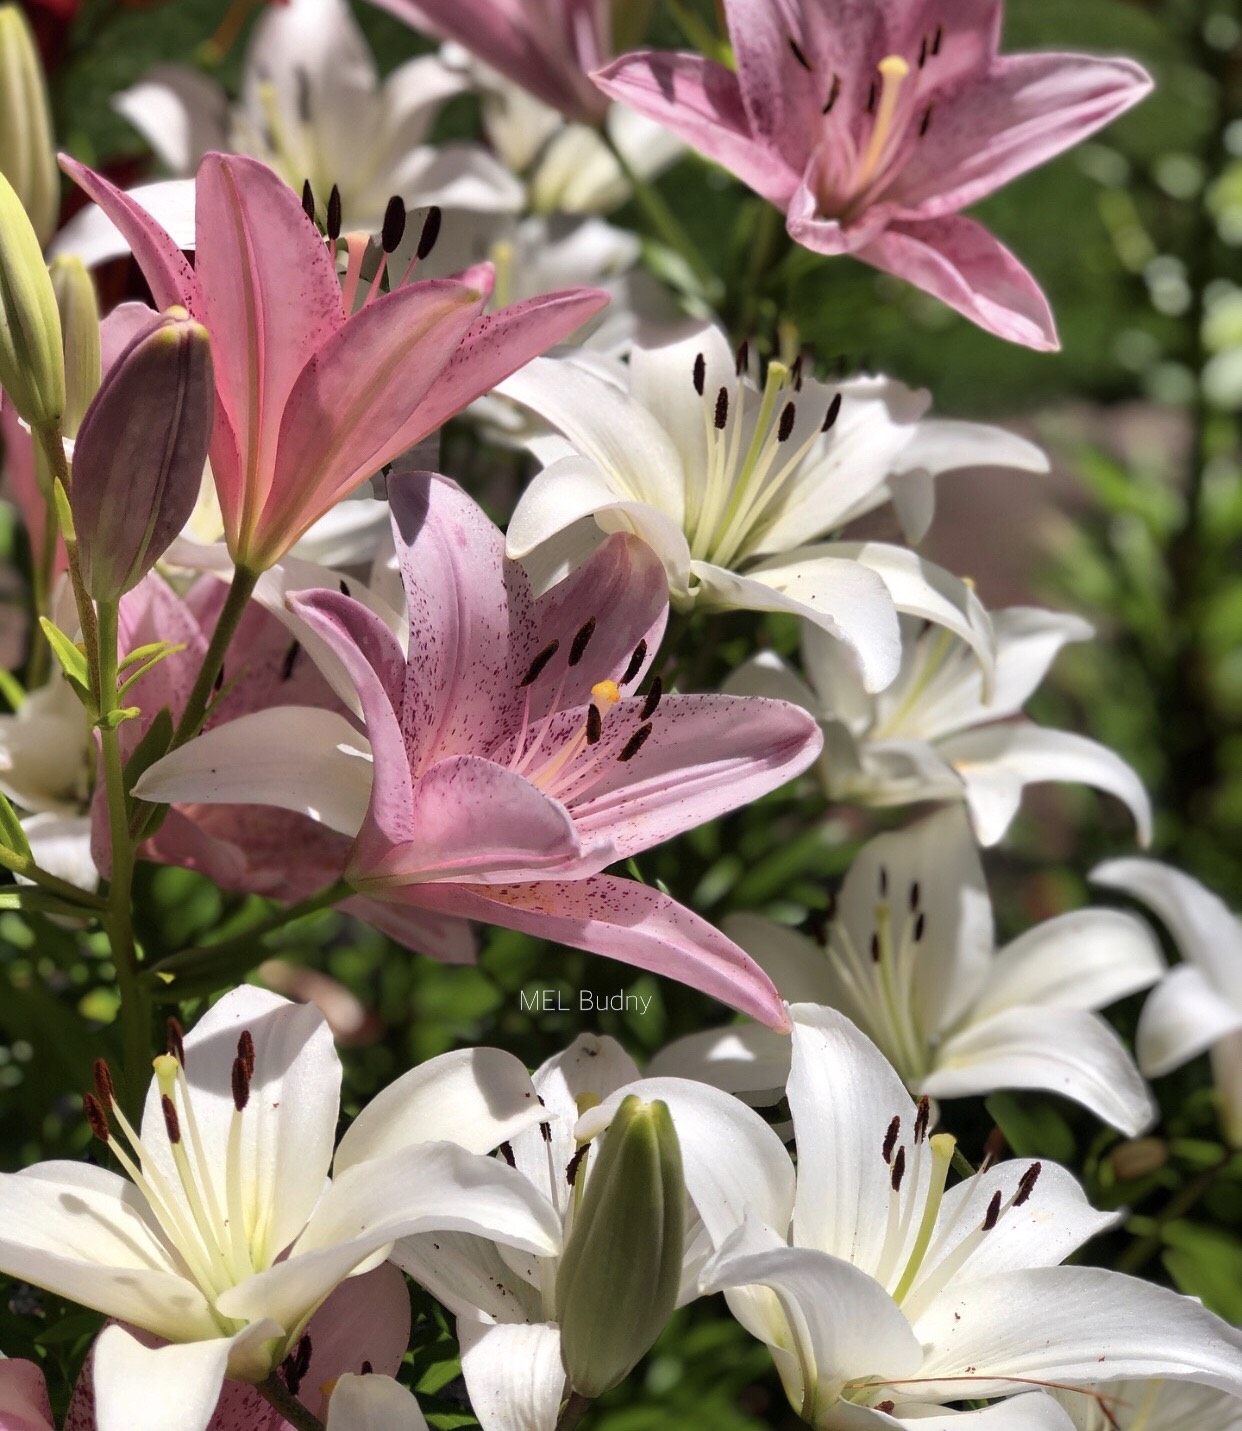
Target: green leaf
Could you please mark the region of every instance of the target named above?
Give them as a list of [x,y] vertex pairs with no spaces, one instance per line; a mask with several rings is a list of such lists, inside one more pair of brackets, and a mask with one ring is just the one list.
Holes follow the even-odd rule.
[[1164,1237],[1168,1246],[1163,1256],[1164,1265],[1180,1291],[1201,1299],[1208,1308],[1232,1323],[1242,1322],[1242,1240],[1220,1229],[1182,1221],[1165,1226]]
[[39,620],[41,628],[66,675],[84,701],[89,699],[90,676],[84,649],[73,641],[58,627],[46,617],[40,616]]
[[142,714],[139,707],[134,706],[115,709],[100,717],[95,723],[98,729],[110,731],[114,730],[126,721],[137,718]]
[[94,914],[98,903],[87,903],[88,896],[84,893],[84,903],[78,906],[68,899],[44,889],[25,885],[0,889],[0,910],[19,910],[29,913],[65,915],[79,918]]
[[185,643],[177,644],[159,642],[149,646],[141,647],[127,656],[120,669],[145,656],[140,666],[123,682],[118,691],[118,698],[123,699],[134,685],[163,659],[186,649]]
[[0,837],[3,841],[4,847],[25,859],[33,859],[32,852],[26,834],[12,805],[6,796],[0,791]]
[[986,1100],[987,1111],[1002,1131],[1014,1154],[1019,1157],[1043,1157],[1064,1163],[1073,1162],[1075,1155],[1075,1141],[1071,1129],[1059,1112],[1049,1104],[1028,1099],[1020,1100],[1008,1093],[996,1093]]

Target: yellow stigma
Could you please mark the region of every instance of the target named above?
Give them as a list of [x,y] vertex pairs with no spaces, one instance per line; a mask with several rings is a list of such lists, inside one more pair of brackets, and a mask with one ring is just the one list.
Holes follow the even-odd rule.
[[619,687],[615,681],[609,679],[596,683],[591,690],[592,699],[600,706],[612,706],[617,704],[621,699]]
[[179,1067],[178,1061],[173,1055],[163,1054],[156,1057],[153,1061],[153,1068],[161,1093],[170,1096],[175,1085],[177,1072]]
[[910,73],[909,63],[899,56],[891,55],[879,61],[878,69],[883,83],[874,126],[865,156],[855,183],[856,190],[861,190],[871,181],[882,160],[891,133],[901,86]]

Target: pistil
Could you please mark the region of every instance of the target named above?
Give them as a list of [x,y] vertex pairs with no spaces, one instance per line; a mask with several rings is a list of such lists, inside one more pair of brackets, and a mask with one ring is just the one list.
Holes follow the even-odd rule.
[[855,179],[855,191],[860,192],[868,186],[878,171],[887,152],[894,128],[894,122],[903,83],[910,74],[910,65],[900,56],[890,55],[880,61],[878,67],[881,83],[874,125],[862,163]]

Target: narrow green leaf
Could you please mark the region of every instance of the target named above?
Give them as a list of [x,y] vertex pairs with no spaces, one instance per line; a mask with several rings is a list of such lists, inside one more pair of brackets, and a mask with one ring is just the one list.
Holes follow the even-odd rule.
[[83,649],[75,643],[58,627],[46,617],[40,616],[40,625],[63,670],[79,692],[89,692],[90,684],[89,670]]

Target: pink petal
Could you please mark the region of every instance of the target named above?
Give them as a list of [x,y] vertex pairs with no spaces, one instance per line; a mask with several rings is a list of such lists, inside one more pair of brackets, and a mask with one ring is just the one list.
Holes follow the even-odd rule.
[[929,292],[994,335],[1042,351],[1056,351],[1059,347],[1053,316],[1045,298],[1034,278],[1003,245],[978,223],[958,214],[924,222],[894,224],[854,256]]
[[203,318],[198,284],[194,272],[168,234],[144,208],[101,176],[66,155],[60,155],[60,163],[63,170],[112,220],[128,242],[147,280],[158,307],[162,309],[175,304],[182,304],[196,317]]
[[626,55],[592,77],[604,93],[667,127],[706,156],[723,166],[759,194],[784,209],[796,188],[810,152],[811,130],[803,129],[797,142],[789,141],[784,152],[769,138],[759,137],[743,104],[737,78],[727,69],[698,55],[667,52],[651,52]]
[[284,401],[274,473],[248,532],[248,549],[263,567],[274,563],[315,520],[425,432],[415,414],[483,305],[479,293],[450,279],[414,284],[377,298],[330,335],[306,362]]
[[415,907],[355,896],[339,907],[361,921],[373,926],[401,945],[440,962],[454,964],[471,964],[477,962],[477,947],[472,927],[467,920]]
[[50,1403],[43,1372],[35,1363],[22,1359],[0,1359],[0,1431],[54,1431]]
[[476,319],[428,394],[402,432],[403,445],[409,448],[535,357],[566,338],[609,303],[609,295],[597,289],[580,288],[556,292],[513,305]]
[[589,851],[595,872],[616,858],[605,835],[586,851],[565,808],[515,772],[480,757],[461,755],[436,763],[416,782],[408,815],[410,836],[378,861],[364,866],[355,858],[352,876],[359,887],[377,893],[391,884],[452,880],[537,879],[549,872],[566,873]]
[[928,133],[914,151],[888,196],[921,221],[957,212],[1089,136],[1143,99],[1152,89],[1151,77],[1134,61],[1062,54],[1025,54],[999,58],[987,75],[935,105]]
[[779,1030],[789,1027],[786,1012],[772,981],[744,951],[701,918],[657,890],[636,882],[602,875],[583,880],[501,886],[444,884],[410,886],[390,891],[390,897],[508,928],[599,954],[683,982]]
[[[816,720],[806,712],[786,702],[747,697],[689,695],[664,698],[653,717],[651,734],[637,754],[627,762],[613,761],[604,779],[573,805],[574,820],[581,833],[606,832],[614,842],[617,859],[626,858],[760,797],[809,768],[820,752],[823,738]],[[626,702],[609,717],[609,721],[638,723],[634,702]]]
[[199,316],[211,332],[219,398],[242,461],[237,483],[215,476],[227,533],[234,554],[265,503],[275,461],[282,414],[296,378],[313,354],[345,320],[334,264],[315,225],[306,216],[292,190],[269,167],[244,157],[210,154],[198,170],[196,274],[201,292]]

